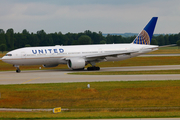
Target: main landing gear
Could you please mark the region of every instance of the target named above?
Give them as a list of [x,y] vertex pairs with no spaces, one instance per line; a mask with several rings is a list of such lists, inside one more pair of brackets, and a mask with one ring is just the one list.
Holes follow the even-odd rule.
[[89,63],[93,66],[92,67],[88,67],[87,70],[90,71],[96,70],[100,70],[100,67],[96,67],[95,64],[95,62],[91,62]]
[[96,70],[100,70],[100,67],[92,66],[93,67],[88,67],[87,70],[89,71],[93,70],[91,71]]
[[18,65],[14,65],[12,66],[16,67],[16,73],[20,73],[22,71],[20,70]]

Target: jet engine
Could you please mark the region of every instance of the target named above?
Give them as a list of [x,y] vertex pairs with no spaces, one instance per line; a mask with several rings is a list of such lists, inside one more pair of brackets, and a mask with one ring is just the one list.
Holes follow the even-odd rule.
[[72,58],[68,60],[67,64],[70,69],[75,69],[73,70],[78,69],[84,69],[85,65],[85,60],[82,58]]

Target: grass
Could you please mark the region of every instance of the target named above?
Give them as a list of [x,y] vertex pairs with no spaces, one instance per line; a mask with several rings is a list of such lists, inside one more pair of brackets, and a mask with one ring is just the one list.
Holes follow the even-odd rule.
[[0,112],[0,118],[5,118],[22,119],[58,119],[99,119],[120,118],[169,118],[180,117],[180,111],[178,110],[175,110],[171,111],[123,111],[113,112],[109,111],[93,112],[62,112],[58,114],[54,114],[51,112]]
[[174,46],[170,47],[165,47],[159,48],[159,50],[148,53],[149,54],[180,54],[180,48],[179,50],[178,46]]
[[180,48],[177,46],[171,46],[169,47],[160,47],[159,50],[176,50]]
[[[0,112],[0,118],[63,118],[70,119],[77,118],[81,119],[96,118],[132,118],[171,117],[180,117],[180,104],[179,100],[180,98],[179,94],[180,88],[180,81],[143,81],[121,82],[92,82],[88,84],[92,85],[90,89],[86,88],[87,83],[66,83],[44,84],[37,84],[15,85],[0,85],[1,98],[0,99],[0,107],[3,108],[50,108],[59,107],[73,109],[88,109],[88,111],[85,110],[80,112],[81,111],[68,112],[62,111],[64,112],[58,114],[54,114],[51,112]],[[96,111],[97,107],[102,109],[100,111]],[[111,108],[115,109],[117,110],[108,110]],[[155,109],[159,107],[161,109]],[[128,108],[128,110],[125,109]]]
[[179,103],[180,96],[178,95],[180,90],[180,81],[143,81],[139,82],[93,82],[88,84],[92,85],[90,89],[86,89],[87,83],[65,83],[47,84],[13,85],[0,85],[0,90],[1,94],[0,105],[1,108],[52,108],[60,106],[63,108],[79,108],[77,109],[84,108],[89,108],[93,109],[98,108],[128,108],[132,108],[155,107],[180,107],[180,101]]
[[7,51],[4,51],[3,54],[0,50],[0,58],[6,55]]
[[78,72],[68,73],[68,74],[83,75],[130,75],[145,74],[180,74],[180,70],[151,70],[149,71],[114,71],[100,72],[94,71],[96,72]]
[[171,56],[166,57],[162,56],[164,57],[136,57],[121,61],[110,62],[106,62],[98,63],[97,66],[104,67],[116,67],[131,66],[144,66],[159,65],[180,65],[180,56]]

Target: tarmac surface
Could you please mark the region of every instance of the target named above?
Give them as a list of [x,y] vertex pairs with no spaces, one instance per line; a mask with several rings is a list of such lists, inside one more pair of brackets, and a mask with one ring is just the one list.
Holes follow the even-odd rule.
[[[0,73],[0,84],[26,84],[49,83],[60,83],[79,82],[86,82],[105,81],[138,81],[157,80],[180,80],[180,74],[165,74],[145,75],[70,75],[66,73],[74,72],[78,72],[80,71],[62,70],[35,70],[33,71],[23,71],[20,73],[16,73],[15,71],[1,72]],[[125,67],[113,67],[101,68],[100,72],[101,71],[133,71],[152,70],[171,70],[180,69],[180,65],[164,65],[160,66],[145,66]],[[89,72],[87,71],[85,70],[85,72]]]

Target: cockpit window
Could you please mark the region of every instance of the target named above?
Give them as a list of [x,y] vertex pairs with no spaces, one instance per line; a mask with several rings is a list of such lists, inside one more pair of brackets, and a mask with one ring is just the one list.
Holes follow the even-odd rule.
[[7,54],[4,56],[12,56],[12,54]]

